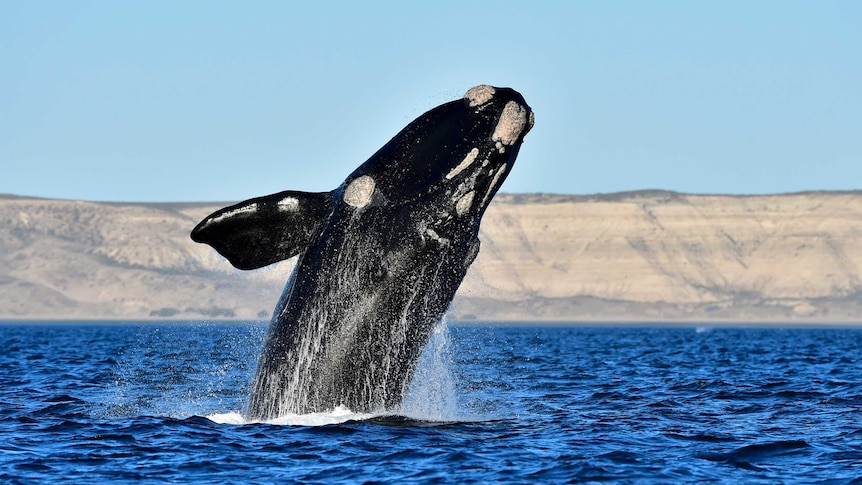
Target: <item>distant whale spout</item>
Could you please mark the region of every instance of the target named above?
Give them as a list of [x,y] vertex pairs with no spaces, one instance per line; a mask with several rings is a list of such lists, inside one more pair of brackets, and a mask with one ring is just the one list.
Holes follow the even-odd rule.
[[355,412],[371,412],[391,409],[403,400],[420,354],[479,251],[478,227],[486,208],[510,172],[524,138],[533,125],[533,113],[520,94],[511,89],[481,85],[468,90],[464,98],[438,106],[413,121],[330,192],[312,193],[288,191],[253,199],[219,210],[206,218],[192,230],[191,239],[211,245],[239,269],[255,269],[299,254],[299,259],[274,312],[252,386],[246,417],[253,419],[269,419],[289,414],[323,412],[343,405]]

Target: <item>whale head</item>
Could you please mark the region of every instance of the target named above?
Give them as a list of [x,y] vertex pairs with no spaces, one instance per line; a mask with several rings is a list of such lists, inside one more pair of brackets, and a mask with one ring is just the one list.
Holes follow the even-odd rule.
[[518,92],[511,89],[480,85],[468,90],[462,99],[443,104],[425,113],[407,126],[348,177],[339,189],[344,203],[356,209],[382,205],[399,206],[424,199],[436,206],[444,206],[448,216],[478,219],[511,170],[525,136],[534,125],[533,111]]
[[510,172],[525,136],[533,126],[533,112],[519,93],[511,89],[480,85],[468,90],[462,98],[431,109],[409,124],[346,178],[340,186],[331,192],[314,193],[287,191],[248,200],[215,212],[199,223],[191,233],[193,240],[211,245],[239,269],[255,269],[297,255],[311,246],[330,219],[344,216],[364,218],[412,227],[423,244],[427,236],[438,242],[450,240],[460,233],[465,240],[474,237],[484,211]]

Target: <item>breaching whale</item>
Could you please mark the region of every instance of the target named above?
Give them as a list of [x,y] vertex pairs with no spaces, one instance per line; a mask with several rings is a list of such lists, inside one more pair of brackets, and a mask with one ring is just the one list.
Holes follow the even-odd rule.
[[246,415],[247,419],[270,419],[288,414],[323,412],[343,405],[355,412],[388,411],[402,402],[420,354],[446,310],[479,250],[478,227],[488,204],[510,172],[524,138],[533,125],[533,112],[520,94],[511,89],[482,85],[469,89],[463,98],[431,109],[403,129],[331,192],[315,193],[288,191],[249,200],[217,211],[200,222],[190,234],[194,241],[209,244],[239,269],[255,269],[298,255],[296,266],[275,309],[253,381]]

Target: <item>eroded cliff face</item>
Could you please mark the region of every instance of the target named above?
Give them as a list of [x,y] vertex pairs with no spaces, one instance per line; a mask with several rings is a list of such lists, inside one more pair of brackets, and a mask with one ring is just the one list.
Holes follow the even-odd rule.
[[281,267],[242,275],[213,251],[192,242],[188,235],[191,228],[204,216],[217,207],[213,204],[115,204],[29,199],[0,199],[0,299],[0,318],[138,318],[161,317],[186,318],[222,317],[257,318],[258,314],[268,314],[277,299],[280,285],[273,285]]
[[862,280],[862,193],[813,193],[750,197],[690,195],[653,191],[592,197],[530,196],[505,196],[490,208],[483,223],[483,249],[476,263],[480,269],[467,276],[465,297],[511,301],[536,300],[538,317],[545,313],[542,306],[570,306],[569,310],[548,310],[545,318],[554,318],[557,311],[576,315],[579,300],[586,304],[579,317],[590,319],[612,318],[651,319],[670,318],[777,319],[807,317],[842,320],[861,318]]
[[[770,196],[712,196],[646,191],[595,196],[499,195],[484,217],[481,233],[482,248],[457,297],[451,313],[455,319],[508,320],[785,320],[862,321],[862,193],[808,193]],[[192,243],[187,234],[201,218],[226,204],[116,204],[33,199],[0,197],[0,318],[267,318],[295,262],[291,261],[253,272],[235,270],[209,247]]]

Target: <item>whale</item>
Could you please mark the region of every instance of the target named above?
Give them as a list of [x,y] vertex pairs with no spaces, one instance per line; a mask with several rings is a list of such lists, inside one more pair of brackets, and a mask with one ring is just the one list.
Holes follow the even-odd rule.
[[403,400],[422,351],[450,305],[480,247],[479,227],[486,208],[511,171],[525,137],[534,124],[534,112],[516,90],[480,84],[468,90],[463,97],[437,106],[412,121],[330,192],[287,191],[250,199],[219,210],[206,217],[190,232],[193,241],[208,244],[238,269],[252,270],[298,256],[292,273],[273,312],[250,386],[245,418],[263,420],[289,415],[331,411],[342,406],[360,414],[395,410]]

